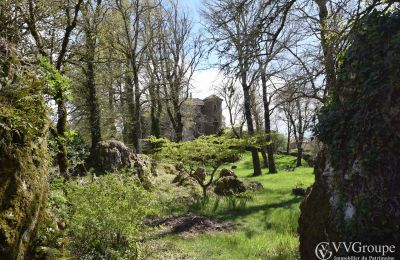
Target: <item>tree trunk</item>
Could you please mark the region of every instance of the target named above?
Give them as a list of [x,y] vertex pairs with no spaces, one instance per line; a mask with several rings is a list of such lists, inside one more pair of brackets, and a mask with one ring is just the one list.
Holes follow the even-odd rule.
[[[141,122],[140,103],[140,97],[139,80],[133,62],[131,62],[133,69],[133,80],[128,74],[127,79],[127,98],[129,118],[129,122],[130,130],[129,128],[130,137],[130,141],[135,149],[135,153],[141,153],[141,149],[140,140],[142,136]],[[129,57],[129,61],[133,58]]]
[[[107,127],[112,134],[113,137],[117,131],[115,123],[116,123],[115,114],[115,107],[114,92],[113,83],[114,79],[115,78],[111,77],[106,81],[107,86],[108,102],[108,107],[110,114],[107,121]],[[113,69],[110,63],[109,61],[106,68],[111,72]],[[121,83],[121,79],[117,79],[117,86],[122,84]],[[111,54],[109,58],[111,61],[112,59]]]
[[127,133],[129,137],[128,139],[128,143],[129,143],[135,147],[135,140],[137,136],[136,137],[135,130],[135,120],[136,122],[135,113],[135,104],[134,91],[134,87],[131,76],[127,75],[126,78],[126,99],[128,111],[128,113],[126,125],[124,125],[124,128],[126,128]]
[[291,129],[290,124],[291,126],[290,120],[288,120],[287,125],[287,140],[286,153],[289,154],[290,150],[290,141],[291,133]]
[[89,120],[91,131],[91,138],[92,140],[91,149],[93,153],[97,144],[97,143],[101,141],[101,134],[100,115],[100,111],[99,104],[96,92],[95,77],[94,58],[95,60],[95,48],[93,38],[90,33],[86,39],[87,49],[88,47],[87,54],[87,82],[88,96],[89,116]]
[[63,99],[63,94],[62,90],[59,90],[56,95],[55,100],[57,100],[57,110],[58,118],[56,127],[57,129],[57,135],[56,139],[58,151],[57,152],[57,161],[59,166],[60,174],[65,180],[69,179],[68,168],[68,162],[66,144],[66,135],[65,137],[67,118],[67,111],[64,98]]
[[139,154],[142,153],[142,149],[140,139],[141,141],[142,135],[142,131],[141,114],[140,93],[139,84],[139,80],[137,75],[135,75],[135,101],[134,124],[133,143],[137,153]]
[[152,104],[150,108],[151,120],[151,135],[156,136],[154,137],[160,138],[161,136],[160,123],[160,119],[161,118],[157,117],[157,107],[156,107]]
[[326,35],[330,32],[327,24],[328,14],[327,4],[327,0],[315,0],[315,1],[319,8],[319,19],[321,39],[321,43],[323,51],[324,57],[324,62],[326,77],[326,85],[327,93],[333,89],[336,83],[335,62],[335,56],[333,46],[329,41],[329,35]]
[[302,145],[303,144],[299,143],[297,145],[297,154],[296,163],[296,167],[302,166],[302,160],[303,150]]
[[121,84],[120,86],[119,93],[120,97],[122,97],[120,100],[120,111],[122,119],[123,128],[122,132],[122,136],[124,143],[128,144],[130,140],[130,135],[129,130],[130,132],[130,127],[129,116],[127,115],[127,111],[129,112],[130,111],[129,104],[129,102],[127,102],[129,95],[128,96],[129,82],[129,77],[125,76],[125,85],[126,91],[124,92]]
[[175,96],[173,99],[174,113],[175,121],[174,119],[175,124],[173,124],[175,133],[175,141],[180,142],[183,140],[183,127],[181,107],[179,105],[179,100],[178,96]]
[[156,136],[154,137],[160,138],[161,136],[160,118],[161,116],[161,104],[159,91],[159,87],[157,87],[153,84],[149,86],[150,102],[150,107],[151,127],[151,135]]
[[[38,221],[45,215],[46,207],[49,166],[48,139],[49,125],[51,121],[48,117],[48,112],[42,91],[44,83],[40,80],[40,75],[33,74],[31,65],[20,62],[18,55],[14,52],[14,48],[5,41],[0,40],[0,81],[2,98],[0,100],[1,121],[0,134],[1,141],[0,148],[0,259],[8,260],[33,259],[27,253],[35,237]],[[13,124],[15,118],[22,117],[24,123],[30,126],[28,131],[25,125]],[[36,98],[30,99],[24,99],[27,95],[25,88],[29,88],[29,94]],[[19,83],[20,78],[26,80],[22,87]]]
[[182,115],[180,111],[176,114],[177,121],[176,119],[176,126],[175,130],[176,140],[177,142],[181,142],[183,139],[183,130]]
[[263,165],[264,167],[268,167],[268,160],[266,152],[266,149],[265,148],[261,148],[260,150],[263,160]]
[[262,90],[263,94],[264,116],[265,131],[266,137],[267,146],[268,162],[269,173],[277,173],[273,152],[272,144],[270,143],[271,141],[271,135],[270,116],[269,103],[267,94],[267,90],[266,77],[264,69],[262,69],[261,72]]
[[203,198],[206,198],[207,196],[207,188],[209,187],[205,186],[202,186]]
[[[251,110],[251,98],[249,88],[246,81],[247,77],[246,73],[242,73],[242,85],[244,96],[244,110],[247,123],[247,126],[249,135],[254,135],[254,130],[252,117]],[[251,150],[252,155],[253,167],[254,171],[253,176],[258,176],[262,175],[260,162],[257,148],[253,147]]]

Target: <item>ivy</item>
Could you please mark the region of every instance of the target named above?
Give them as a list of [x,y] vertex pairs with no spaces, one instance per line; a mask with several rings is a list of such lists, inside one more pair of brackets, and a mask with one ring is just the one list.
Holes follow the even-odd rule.
[[393,94],[399,91],[398,75],[400,75],[400,17],[399,13],[384,14],[376,11],[364,19],[351,35],[351,45],[345,52],[341,54],[337,78],[337,84],[330,95],[329,102],[322,110],[319,116],[319,123],[315,129],[317,137],[328,146],[332,164],[337,169],[343,169],[345,162],[361,153],[363,166],[368,169],[376,169],[377,163],[386,161],[386,152],[400,145],[399,139],[394,131],[385,120],[385,115],[388,111],[385,105]]

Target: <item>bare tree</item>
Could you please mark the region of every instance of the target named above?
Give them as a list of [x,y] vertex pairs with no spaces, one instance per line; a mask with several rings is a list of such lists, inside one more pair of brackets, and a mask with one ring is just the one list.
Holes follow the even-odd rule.
[[161,60],[163,83],[163,95],[166,101],[165,108],[174,130],[175,134],[175,140],[179,142],[183,140],[183,121],[182,106],[189,96],[190,83],[194,73],[195,72],[204,53],[203,46],[203,42],[200,34],[194,36],[192,22],[186,13],[180,11],[180,7],[176,1],[170,1],[164,9],[165,22],[162,32],[163,39],[161,49]]
[[158,138],[162,136],[160,123],[163,109],[163,104],[164,100],[162,96],[162,90],[165,85],[163,82],[162,63],[162,56],[163,32],[162,32],[165,21],[163,14],[163,9],[161,3],[153,10],[147,13],[144,19],[145,33],[146,40],[149,44],[149,48],[147,48],[146,55],[147,62],[145,64],[146,76],[147,80],[146,81],[148,92],[148,98],[150,105],[150,112],[151,126],[150,134]]
[[295,138],[297,150],[297,154],[296,167],[300,166],[302,165],[303,149],[304,136],[305,132],[309,129],[314,113],[312,109],[312,104],[309,99],[305,100],[301,100],[300,98],[295,100],[294,113],[289,113],[289,118],[292,125],[293,133]]
[[298,44],[288,48],[294,62],[305,71],[305,75],[304,79],[309,82],[314,81],[304,93],[299,92],[298,95],[314,98],[325,104],[329,92],[334,89],[336,82],[336,72],[339,62],[341,54],[347,47],[349,43],[348,36],[354,25],[358,23],[363,16],[367,15],[376,8],[387,9],[392,4],[379,0],[368,1],[356,0],[344,0],[340,1],[324,0],[306,0],[296,2],[293,21],[293,24],[302,30],[299,31],[303,37]]
[[142,137],[142,125],[141,121],[142,111],[142,97],[145,92],[140,83],[140,75],[146,61],[146,57],[145,53],[150,44],[143,35],[144,31],[143,18],[148,11],[156,8],[157,4],[150,1],[131,0],[127,1],[116,0],[116,9],[121,17],[122,23],[121,38],[117,41],[118,48],[123,54],[126,62],[125,73],[125,96],[127,104],[129,117],[128,116],[128,124],[123,127],[129,126],[129,135],[137,154],[141,152],[141,147],[140,140]]
[[224,101],[229,114],[229,123],[231,127],[232,131],[236,138],[242,138],[243,127],[246,122],[245,117],[244,119],[243,109],[241,104],[242,100],[242,94],[239,87],[238,89],[235,85],[237,83],[237,79],[234,77],[230,77],[228,76],[222,83],[214,88],[217,94],[218,95],[223,98]]
[[[205,3],[205,9],[202,13],[206,20],[211,42],[215,45],[214,49],[219,56],[221,70],[229,74],[236,74],[240,81],[243,93],[244,108],[244,112],[247,124],[247,130],[249,135],[255,135],[253,120],[250,89],[256,77],[254,70],[255,65],[254,56],[254,50],[256,47],[255,41],[259,33],[258,22],[258,18],[259,6],[256,1],[223,0],[219,1],[210,0]],[[256,148],[251,148],[254,172],[253,176],[258,176],[262,174],[258,152]]]
[[286,44],[290,35],[284,35],[283,33],[287,18],[294,1],[262,1],[259,14],[260,18],[259,27],[261,31],[257,40],[258,42],[258,48],[256,54],[258,62],[260,78],[262,87],[262,93],[264,113],[264,124],[267,146],[268,161],[269,173],[277,173],[273,152],[272,144],[270,144],[271,140],[270,100],[268,94],[268,87],[267,82],[270,76],[274,74],[270,67],[270,63],[276,58],[278,54],[284,50],[283,46]]

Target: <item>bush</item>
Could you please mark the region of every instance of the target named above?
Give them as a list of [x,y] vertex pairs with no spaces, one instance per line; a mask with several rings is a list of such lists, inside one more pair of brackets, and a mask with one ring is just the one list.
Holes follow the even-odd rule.
[[286,150],[287,140],[287,138],[282,134],[278,132],[273,131],[272,133],[271,131],[271,137],[273,152],[275,153],[279,152],[284,151]]
[[84,184],[74,183],[69,186],[67,196],[70,204],[70,220],[69,227],[72,238],[72,249],[81,258],[97,258],[101,257],[112,258],[131,258],[139,256],[139,248],[138,243],[145,228],[142,224],[143,219],[150,214],[155,213],[155,206],[151,198],[151,194],[138,185],[138,181],[135,177],[124,174],[109,174],[97,179],[90,183]]

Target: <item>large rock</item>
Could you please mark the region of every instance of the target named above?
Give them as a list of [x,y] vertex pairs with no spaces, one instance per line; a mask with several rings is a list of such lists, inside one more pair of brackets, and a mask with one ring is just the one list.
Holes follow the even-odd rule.
[[225,168],[221,170],[219,176],[220,178],[224,177],[228,177],[228,176],[236,178],[238,177],[236,175],[232,170],[226,169]]
[[215,182],[215,186],[214,191],[217,195],[224,196],[229,196],[236,195],[238,194],[246,191],[246,188],[243,182],[239,180],[239,179],[232,176],[227,176],[219,179]]
[[264,188],[261,182],[257,181],[251,181],[247,184],[247,188],[246,189],[250,191],[260,191],[264,190]]
[[35,238],[36,230],[45,206],[47,190],[47,180],[49,156],[47,150],[47,137],[49,126],[48,112],[42,93],[42,83],[31,68],[21,64],[15,52],[4,40],[0,39],[0,259],[32,259],[27,252],[32,240]]
[[107,141],[102,141],[97,144],[95,152],[95,156],[93,156],[93,163],[95,168],[98,173],[113,172],[119,170],[123,168],[130,168],[135,169],[135,173],[141,176],[149,175],[151,173],[156,174],[155,164],[148,156],[140,154],[135,154],[122,142],[115,140],[105,140]]
[[110,172],[115,171],[124,167],[133,167],[133,154],[125,144],[119,141],[115,140],[108,140],[106,141],[102,141],[98,143],[95,150],[96,154],[94,159],[94,163],[97,171],[104,172]]
[[[338,83],[332,91],[331,102],[322,109],[317,129],[318,137],[325,145],[317,158],[315,168],[315,183],[308,191],[305,199],[301,205],[301,216],[299,220],[300,254],[302,259],[317,259],[315,253],[316,245],[322,242],[357,241],[367,245],[395,245],[398,255],[400,251],[398,244],[400,237],[400,96],[400,13],[383,15],[375,12],[364,20],[362,26],[356,28],[350,38],[352,43],[343,60],[338,75]],[[347,255],[343,252],[332,252],[337,255]]]

